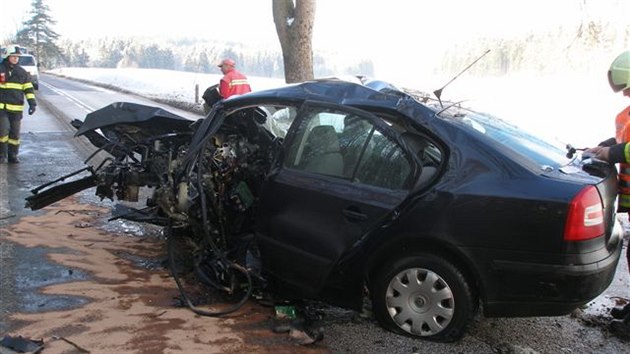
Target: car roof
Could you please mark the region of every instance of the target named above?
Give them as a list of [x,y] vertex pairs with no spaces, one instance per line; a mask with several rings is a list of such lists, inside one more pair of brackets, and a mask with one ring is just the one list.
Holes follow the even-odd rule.
[[229,109],[235,107],[268,103],[272,102],[299,103],[306,101],[317,101],[368,109],[387,110],[396,111],[411,118],[427,118],[435,116],[435,111],[419,102],[409,95],[390,85],[376,85],[379,89],[378,91],[366,85],[339,79],[320,79],[296,84],[292,84],[278,88],[252,92],[244,95],[231,97],[224,102],[225,108]]

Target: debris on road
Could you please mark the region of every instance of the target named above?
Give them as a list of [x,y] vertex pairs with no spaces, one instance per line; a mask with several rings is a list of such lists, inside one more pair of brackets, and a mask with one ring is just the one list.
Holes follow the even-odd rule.
[[13,337],[6,334],[0,342],[0,346],[2,346],[15,351],[19,353],[39,353],[44,348],[43,345],[44,344],[43,340],[34,340],[26,338],[19,336]]

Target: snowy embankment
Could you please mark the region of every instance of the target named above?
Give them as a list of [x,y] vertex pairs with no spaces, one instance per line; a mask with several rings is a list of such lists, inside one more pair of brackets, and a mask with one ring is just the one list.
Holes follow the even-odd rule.
[[[443,90],[443,98],[455,102],[464,100],[463,105],[493,114],[536,134],[580,147],[592,146],[614,135],[614,116],[630,103],[619,94],[614,94],[608,86],[605,74],[595,73],[588,75],[564,74],[543,75],[534,73],[529,75],[517,75],[498,77],[475,77],[463,75]],[[47,73],[83,80],[121,89],[149,98],[166,102],[181,102],[192,107],[200,107],[202,94],[206,88],[219,82],[221,75],[154,69],[58,68]],[[428,93],[441,86],[450,78],[425,78],[422,83],[394,82],[397,86],[415,88]],[[254,92],[285,85],[284,80],[250,76],[249,80]]]
[[[148,98],[168,102],[180,102],[191,105],[199,105],[203,102],[201,97],[207,87],[217,84],[223,75],[217,74],[206,74],[168,70],[152,69],[124,69],[102,68],[59,68],[45,72],[56,75],[81,80],[127,91]],[[284,80],[258,77],[248,77],[253,90],[262,90],[281,86],[285,84]]]

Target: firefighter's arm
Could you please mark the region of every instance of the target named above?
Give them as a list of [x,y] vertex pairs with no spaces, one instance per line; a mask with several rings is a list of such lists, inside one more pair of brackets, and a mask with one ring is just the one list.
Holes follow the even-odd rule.
[[614,137],[612,137],[608,139],[599,143],[598,146],[611,146],[616,144],[616,138]]
[[600,158],[611,163],[630,163],[630,143],[623,143],[619,144],[616,144],[609,147],[603,148],[601,152],[597,155],[607,155]]
[[219,92],[222,97],[222,98],[226,98],[229,94],[229,84],[226,80],[222,79],[221,79],[219,87]]
[[616,163],[630,163],[630,150],[629,152],[630,144],[626,143],[617,144],[614,137],[601,142],[598,146],[591,148],[585,150],[589,155],[600,160],[606,161],[613,164]]
[[35,112],[37,103],[36,104],[34,89],[32,84],[29,80],[24,86],[24,93],[27,100],[29,106],[28,113],[30,115],[31,115]]

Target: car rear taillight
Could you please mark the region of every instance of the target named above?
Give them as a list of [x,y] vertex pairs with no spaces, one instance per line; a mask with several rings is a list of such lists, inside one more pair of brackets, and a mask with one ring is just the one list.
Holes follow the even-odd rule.
[[601,198],[596,188],[592,186],[588,186],[579,192],[577,196],[570,202],[564,234],[564,240],[571,241],[579,241],[586,240],[598,237],[605,233],[603,208]]

